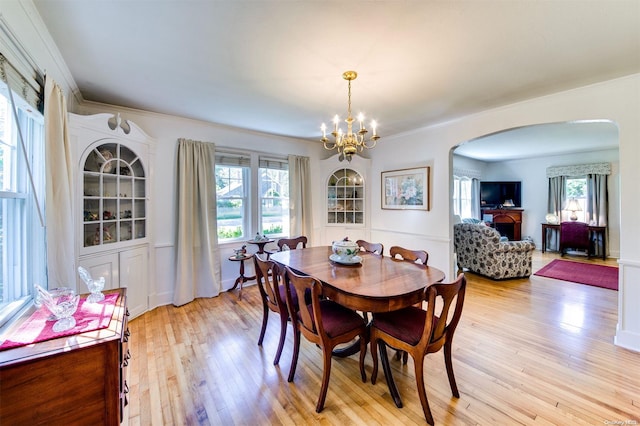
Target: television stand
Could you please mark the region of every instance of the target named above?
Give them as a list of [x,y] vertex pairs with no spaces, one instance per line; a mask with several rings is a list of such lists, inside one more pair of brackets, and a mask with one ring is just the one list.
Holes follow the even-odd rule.
[[523,209],[515,208],[508,209],[482,209],[482,216],[488,214],[493,216],[490,226],[494,227],[502,236],[506,236],[510,240],[517,241],[521,241],[521,233],[522,215]]

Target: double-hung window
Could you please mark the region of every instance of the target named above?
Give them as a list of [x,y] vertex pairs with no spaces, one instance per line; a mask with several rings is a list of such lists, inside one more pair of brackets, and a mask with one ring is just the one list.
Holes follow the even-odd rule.
[[259,166],[260,227],[262,234],[271,237],[289,235],[289,183],[288,162],[283,159],[273,159],[260,157],[259,162]]
[[568,177],[565,184],[566,198],[563,215],[563,220],[568,220],[570,216],[574,213],[570,208],[573,206],[569,204],[569,200],[575,200],[579,208],[575,213],[578,221],[585,222],[585,216],[587,197],[587,181],[586,177]]
[[221,242],[246,238],[250,235],[250,205],[249,201],[250,185],[250,170],[251,160],[250,156],[239,154],[216,154],[215,176],[216,180],[217,224],[218,238]]
[[458,215],[462,218],[469,218],[473,217],[472,206],[472,179],[468,177],[454,176],[454,191],[453,200],[454,214]]
[[44,145],[43,116],[15,92],[10,93],[7,82],[0,80],[0,325],[30,300],[35,283],[47,287],[46,277],[44,211]]
[[217,224],[218,242],[225,243],[250,239],[257,234],[272,237],[289,236],[289,185],[288,162],[285,157],[268,156],[255,152],[217,151],[216,156],[215,174],[216,182]]

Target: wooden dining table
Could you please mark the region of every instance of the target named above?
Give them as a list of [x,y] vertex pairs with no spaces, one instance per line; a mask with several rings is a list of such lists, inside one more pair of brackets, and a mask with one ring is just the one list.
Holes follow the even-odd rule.
[[331,299],[352,309],[367,312],[391,312],[421,302],[424,288],[445,278],[444,272],[434,267],[418,264],[365,252],[358,253],[363,261],[350,265],[341,264],[328,259],[332,252],[331,247],[318,246],[273,253],[270,259],[282,266],[287,266],[297,273],[315,277],[322,282],[325,294]]
[[[358,253],[362,262],[344,265],[328,259],[332,252],[331,247],[317,246],[273,253],[270,259],[282,267],[287,266],[297,273],[314,277],[322,282],[324,295],[334,301],[352,309],[364,312],[388,312],[398,310],[422,302],[425,288],[444,279],[445,275],[443,271],[433,267],[365,252]],[[399,408],[403,406],[392,376],[384,344],[380,346],[381,360],[391,395]],[[360,344],[356,343],[341,351],[334,351],[335,356],[347,356],[357,352]]]

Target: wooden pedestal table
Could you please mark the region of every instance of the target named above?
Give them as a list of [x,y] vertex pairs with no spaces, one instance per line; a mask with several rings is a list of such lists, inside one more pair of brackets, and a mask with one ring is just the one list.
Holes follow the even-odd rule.
[[244,283],[248,281],[257,279],[255,275],[248,277],[244,275],[245,272],[244,261],[252,258],[254,254],[245,254],[242,256],[233,255],[229,257],[229,261],[239,261],[240,263],[239,271],[239,275],[234,284],[232,288],[227,291],[231,291],[234,290],[240,285],[238,296],[238,299],[241,299],[242,289]]

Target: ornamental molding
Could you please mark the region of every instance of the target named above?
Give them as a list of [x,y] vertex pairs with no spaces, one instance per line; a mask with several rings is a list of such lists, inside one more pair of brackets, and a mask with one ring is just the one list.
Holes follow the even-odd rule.
[[611,163],[593,163],[591,164],[561,166],[552,166],[547,168],[546,173],[548,178],[563,176],[575,177],[580,176],[585,176],[590,174],[607,175],[611,175]]

